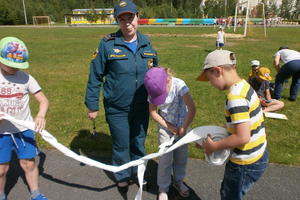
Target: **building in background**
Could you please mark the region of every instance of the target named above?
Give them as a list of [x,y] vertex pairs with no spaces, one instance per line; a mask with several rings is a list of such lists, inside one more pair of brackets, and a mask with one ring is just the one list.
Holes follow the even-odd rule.
[[94,24],[115,24],[115,20],[113,14],[113,8],[97,8],[95,9],[76,9],[72,10],[72,14],[65,14],[65,23],[68,24],[75,25]]

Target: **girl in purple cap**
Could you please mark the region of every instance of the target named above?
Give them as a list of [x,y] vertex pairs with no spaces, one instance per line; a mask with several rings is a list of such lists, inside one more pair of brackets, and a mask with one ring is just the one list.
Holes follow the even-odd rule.
[[[144,84],[148,92],[149,110],[151,116],[158,124],[158,134],[159,144],[169,141],[174,136],[176,141],[186,134],[187,130],[195,115],[196,111],[195,105],[191,96],[189,93],[189,89],[183,80],[173,77],[170,71],[170,69],[161,67],[153,67],[145,74]],[[167,200],[168,198],[167,192],[168,192],[171,182],[172,168],[173,170],[173,185],[174,187],[182,197],[189,197],[189,188],[184,184],[183,179],[185,176],[185,171],[188,155],[188,146],[185,145],[169,153],[164,155],[159,160],[157,180],[158,181],[159,191],[158,200]]]

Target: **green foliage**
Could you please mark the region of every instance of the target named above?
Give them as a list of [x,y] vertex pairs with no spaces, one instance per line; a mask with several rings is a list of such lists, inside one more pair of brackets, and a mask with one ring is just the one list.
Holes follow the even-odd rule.
[[[27,13],[28,24],[32,24],[32,16],[40,16],[44,15],[51,16],[52,21],[60,22],[64,22],[64,15],[72,13],[72,9],[79,9],[84,8],[88,9],[99,8],[113,8],[117,0],[101,0],[97,1],[93,0],[63,0],[65,1],[57,0],[24,0]],[[198,0],[191,0],[187,1],[179,0],[134,0],[138,7],[140,12],[140,16],[144,18],[174,18],[179,17],[192,18],[190,17],[197,18],[202,17],[202,13],[200,7],[199,8],[201,2]],[[25,24],[24,16],[23,5],[21,0],[17,2],[11,7],[11,0],[0,0],[0,9],[1,13],[0,20],[0,24]],[[92,14],[90,16],[91,21],[96,20],[97,16]]]
[[[204,16],[213,18],[216,17],[233,16],[235,11],[235,7],[238,0],[205,0],[205,6],[203,7],[202,2],[203,0],[133,0],[139,8],[140,16],[142,18],[201,18]],[[59,22],[64,22],[64,15],[72,13],[72,9],[78,9],[109,8],[113,8],[117,0],[58,0],[24,0],[27,13],[28,24],[32,24],[32,16],[41,16],[45,15],[50,16],[52,21]],[[13,7],[10,0],[0,0],[0,24],[25,24],[22,0],[15,2]],[[283,17],[288,18],[298,19],[300,10],[300,1],[287,0],[283,0],[280,8],[277,7],[276,0],[264,1],[266,4],[266,14],[271,14],[275,16],[279,14]],[[90,16],[91,21],[97,20],[97,16],[92,14]],[[228,5],[224,5],[226,1]]]
[[280,16],[284,17],[282,18],[286,18],[290,19],[292,14],[291,11],[293,8],[294,1],[292,0],[282,0],[282,3],[280,7],[281,11],[280,12]]
[[270,1],[264,1],[265,5],[266,5],[265,8],[266,16],[275,16],[279,15],[280,11],[280,10],[277,5],[277,1],[276,0],[272,0]]

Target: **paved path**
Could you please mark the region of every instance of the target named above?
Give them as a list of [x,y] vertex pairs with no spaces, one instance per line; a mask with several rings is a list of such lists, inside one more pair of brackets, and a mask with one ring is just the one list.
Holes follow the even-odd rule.
[[[138,189],[135,184],[131,184],[127,197],[121,196],[111,178],[112,174],[96,168],[80,164],[80,163],[67,157],[55,150],[45,150],[40,154],[39,161],[41,191],[51,200],[122,200],[124,199],[133,200]],[[262,178],[258,181],[247,195],[245,200],[300,200],[300,167],[292,167],[283,165],[271,164]],[[186,182],[192,191],[191,200],[215,200],[219,199],[219,189],[223,174],[224,166],[214,166],[208,165],[205,161],[190,159],[188,163]],[[11,168],[8,175],[8,181],[6,189],[9,193],[9,200],[20,200],[29,199],[29,195],[28,190],[24,183],[24,177],[18,165],[14,164]],[[157,191],[155,174],[157,169],[157,161],[149,161],[147,169],[150,176],[150,184],[148,190],[143,193],[143,199],[148,200],[155,200]],[[170,195],[171,199],[180,199],[176,193],[171,189]],[[109,159],[100,159],[101,162],[109,163]]]

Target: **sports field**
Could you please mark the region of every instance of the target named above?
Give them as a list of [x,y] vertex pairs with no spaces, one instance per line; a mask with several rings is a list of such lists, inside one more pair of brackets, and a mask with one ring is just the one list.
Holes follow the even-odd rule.
[[[102,108],[96,123],[96,129],[99,134],[93,136],[89,133],[93,128],[93,124],[86,116],[86,109],[83,102],[89,70],[89,63],[100,39],[106,34],[117,31],[115,27],[65,28],[19,28],[1,27],[0,37],[13,36],[20,38],[26,43],[30,53],[30,67],[28,71],[38,80],[50,102],[50,108],[47,118],[47,130],[55,136],[62,143],[86,155],[110,155],[111,149],[111,141]],[[215,48],[215,38],[210,34],[216,34],[217,30],[211,27],[140,27],[139,30],[150,37],[154,47],[158,52],[160,65],[172,68],[176,76],[184,80],[189,87],[193,98],[197,106],[197,113],[191,127],[207,125],[217,125],[222,126],[224,122],[223,110],[225,95],[213,88],[209,84],[195,81],[206,55]],[[239,74],[246,79],[250,68],[250,61],[254,59],[260,60],[262,65],[270,68],[274,77],[275,71],[272,65],[272,59],[279,46],[287,45],[292,49],[300,51],[300,27],[286,28],[267,28],[267,38],[264,37],[263,28],[250,28],[247,38],[242,38],[232,35],[228,38],[224,48],[233,51],[237,54],[237,62]],[[283,100],[286,106],[279,112],[288,116],[289,120],[266,119],[267,136],[271,162],[296,165],[300,165],[300,125],[299,121],[300,115],[300,98],[295,102],[287,101],[289,84],[285,85]],[[147,152],[157,152],[156,124],[151,121],[146,142]],[[190,144],[190,157],[197,158],[203,158],[203,153]],[[39,146],[43,148],[52,148],[39,138]],[[33,113],[36,113],[37,106],[32,98]],[[242,35],[243,29],[238,29],[237,33]],[[232,30],[224,30],[228,33],[232,33]]]

